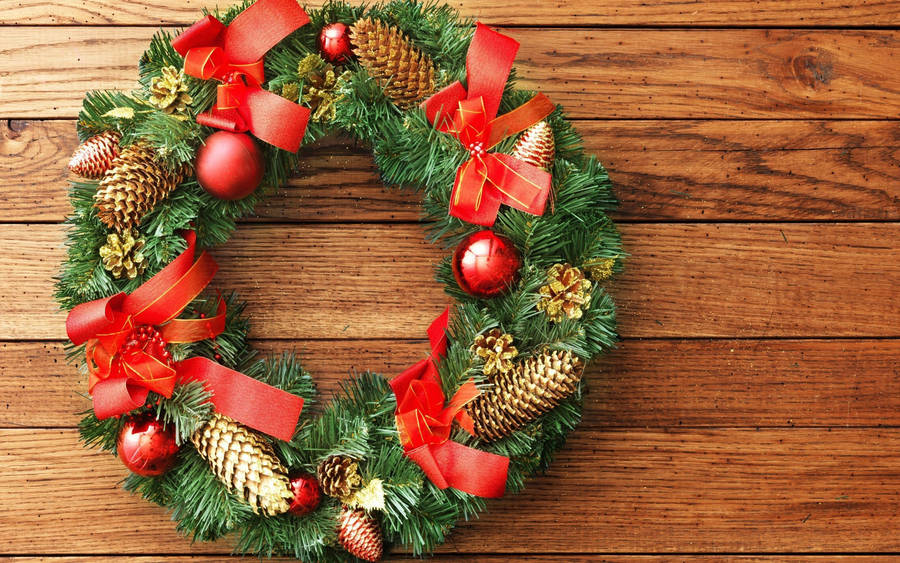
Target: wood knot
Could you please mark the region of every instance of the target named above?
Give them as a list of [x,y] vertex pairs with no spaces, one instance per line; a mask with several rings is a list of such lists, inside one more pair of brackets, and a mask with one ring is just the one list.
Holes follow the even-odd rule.
[[791,73],[795,79],[806,87],[814,89],[820,84],[827,85],[831,82],[834,74],[834,58],[828,51],[818,48],[814,48],[809,51],[800,55],[793,57],[790,62],[790,67]]

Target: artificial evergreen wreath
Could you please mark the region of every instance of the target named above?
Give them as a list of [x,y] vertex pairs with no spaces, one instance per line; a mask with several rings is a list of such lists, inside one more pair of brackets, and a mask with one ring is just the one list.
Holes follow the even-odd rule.
[[[418,555],[441,543],[458,519],[478,515],[487,499],[523,489],[527,477],[545,468],[581,417],[584,366],[615,343],[614,307],[603,283],[621,268],[621,239],[606,213],[615,203],[606,173],[595,157],[585,156],[579,137],[561,111],[544,96],[515,88],[511,66],[518,44],[504,35],[462,19],[447,5],[398,0],[363,8],[336,1],[307,13],[293,0],[261,0],[205,17],[176,37],[159,31],[139,62],[140,86],[132,92],[90,92],[77,122],[81,143],[69,166],[81,178],[72,184],[67,257],[57,284],[57,298],[69,314],[70,355],[87,375],[93,406],[79,425],[84,443],[116,453],[131,471],[124,488],[168,508],[182,533],[206,541],[234,532],[239,552],[288,555],[307,560],[380,559],[385,544],[400,544]],[[430,240],[456,250],[437,265],[436,276],[458,303],[427,328],[431,346],[428,357],[390,380],[369,372],[351,378],[328,404],[314,412],[300,410],[316,396],[312,379],[292,354],[258,360],[247,339],[249,325],[238,297],[207,291],[217,265],[203,249],[225,243],[242,217],[293,173],[299,148],[330,134],[343,134],[370,148],[386,185],[422,190]]]

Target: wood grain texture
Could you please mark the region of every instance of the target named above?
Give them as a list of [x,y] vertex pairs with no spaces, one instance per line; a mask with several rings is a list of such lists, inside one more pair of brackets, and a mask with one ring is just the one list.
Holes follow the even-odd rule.
[[[856,224],[639,224],[622,226],[625,249],[641,249],[629,259],[627,271],[614,285],[621,334],[627,337],[895,337],[900,326],[900,301],[895,299],[900,276],[900,249],[896,245],[900,223]],[[426,243],[420,225],[389,225],[243,225],[227,245],[214,251],[221,265],[216,284],[241,293],[255,322],[253,335],[260,338],[419,338],[429,311],[439,312],[449,301],[432,277],[432,265],[442,257],[439,248]],[[62,228],[55,225],[0,225],[0,339],[64,339],[64,317],[52,300],[52,280],[62,258]],[[341,321],[335,322],[335,311],[341,311]]]
[[[865,555],[808,555],[804,556],[766,555],[654,555],[613,555],[607,554],[585,555],[581,554],[549,555],[520,554],[515,555],[515,561],[582,563],[600,562],[609,563],[723,563],[731,562],[748,563],[769,563],[773,562],[786,563],[885,563],[896,561],[896,557]],[[86,556],[0,557],[0,561],[12,563],[80,563],[100,561],[126,561],[138,563],[214,563],[231,560],[247,560],[237,555],[230,557],[224,554],[215,556],[199,555],[140,556],[103,554],[102,559],[95,556]],[[436,554],[428,559],[444,562],[456,561],[470,563],[506,563],[510,561],[510,556],[461,554]],[[422,559],[399,553],[391,553],[383,561],[419,561]],[[272,558],[265,561],[294,562],[297,560],[285,558]]]
[[[886,121],[810,121],[791,123],[776,121],[576,121],[588,152],[598,154],[609,170],[621,208],[613,214],[618,221],[810,220],[821,221],[900,220],[900,124]],[[303,150],[298,175],[274,196],[265,200],[256,211],[258,220],[294,222],[362,222],[415,221],[420,217],[420,195],[385,188],[378,177],[370,154],[363,148],[350,146],[335,139],[329,139]],[[0,183],[12,187],[0,202],[0,221],[62,221],[69,210],[66,194],[66,162],[77,145],[74,121],[12,121],[0,124]]]
[[[449,3],[460,10],[464,16],[476,18],[490,25],[537,25],[550,26],[565,23],[571,25],[654,26],[669,25],[771,26],[820,25],[838,27],[872,25],[894,25],[900,22],[900,4],[895,0],[858,0],[849,5],[845,0],[794,0],[788,4],[781,0],[667,0],[653,3],[642,0],[621,0],[612,4],[595,0],[558,0],[554,2],[530,2],[526,0],[457,0]],[[0,13],[0,25],[19,24],[142,25],[189,24],[194,22],[204,4],[195,0],[143,0],[124,3],[107,0],[56,0],[49,2],[38,0],[20,0]],[[322,6],[323,0],[313,0],[302,4],[311,7]]]
[[[900,77],[894,72],[898,35],[894,30],[609,30],[605,29],[511,29],[508,33],[522,43],[517,62],[523,87],[539,88],[576,118],[827,118],[838,116],[844,119],[896,117],[900,111]],[[0,92],[0,117],[15,118],[76,117],[85,89],[131,89],[136,76],[136,62],[154,32],[153,28],[88,28],[55,28],[24,26],[7,28],[0,35],[0,76],[4,76],[4,87]]]
[[[702,427],[881,426],[900,426],[900,394],[893,391],[900,387],[900,340],[626,340],[615,351],[601,358],[588,372],[589,389],[582,426],[591,428]],[[89,408],[84,381],[73,366],[65,364],[62,344],[50,342],[8,342],[0,344],[0,427],[76,426],[80,412]],[[322,398],[327,400],[349,374],[369,370],[389,376],[397,374],[423,357],[427,346],[421,341],[371,340],[320,340],[312,341],[260,341],[255,346],[263,352],[277,354],[289,349],[297,352],[314,377]]]
[[[838,552],[898,551],[900,542],[894,532],[900,501],[900,429],[746,429],[602,431],[582,428],[575,431],[548,474],[532,480],[526,493],[491,503],[491,509],[476,521],[460,524],[441,553],[573,553]],[[80,449],[74,430],[2,430],[0,436],[5,471],[0,472],[0,505],[18,508],[0,512],[0,553],[92,554],[110,551],[109,530],[116,530],[116,553],[155,554],[228,553],[230,543],[192,544],[177,537],[163,510],[135,499],[115,486],[126,472],[115,457]],[[527,531],[529,541],[524,546],[521,535],[510,530]],[[574,542],[569,531],[579,529],[579,540]],[[48,502],[48,497],[66,499],[65,503]]]

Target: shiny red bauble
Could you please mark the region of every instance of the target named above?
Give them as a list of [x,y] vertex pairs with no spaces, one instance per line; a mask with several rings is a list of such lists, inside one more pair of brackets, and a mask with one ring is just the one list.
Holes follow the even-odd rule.
[[264,172],[264,161],[260,149],[248,134],[219,131],[209,136],[197,153],[195,164],[196,177],[200,185],[213,196],[225,200],[236,200],[241,199],[252,193],[260,185]]
[[350,60],[353,55],[350,39],[350,31],[347,25],[338,22],[325,25],[320,32],[318,39],[318,46],[321,56],[328,61],[334,64],[341,64]]
[[494,297],[502,293],[517,280],[518,272],[522,265],[521,256],[512,241],[489,230],[484,230],[469,235],[457,246],[452,259],[452,267],[455,279],[459,285],[466,293],[481,298]]
[[290,477],[290,482],[293,498],[289,507],[289,512],[296,516],[301,516],[313,512],[318,506],[321,500],[321,490],[315,476],[305,473],[298,473]]
[[150,414],[143,414],[128,418],[119,433],[117,443],[117,451],[120,458],[127,468],[134,473],[144,476],[157,476],[163,474],[174,464],[179,448],[175,440],[174,432]]

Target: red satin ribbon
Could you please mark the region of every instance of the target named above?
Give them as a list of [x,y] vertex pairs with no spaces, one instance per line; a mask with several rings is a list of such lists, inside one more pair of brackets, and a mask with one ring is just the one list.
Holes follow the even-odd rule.
[[552,176],[542,169],[508,155],[487,152],[506,137],[516,134],[545,118],[554,111],[555,106],[544,94],[538,94],[517,109],[498,117],[497,115],[504,88],[520,43],[479,23],[468,51],[466,65],[468,90],[459,82],[455,82],[428,99],[422,105],[430,122],[439,130],[457,138],[470,153],[470,159],[458,168],[451,199],[449,214],[475,224],[491,227],[495,221],[502,203],[535,215],[542,215],[551,187]]
[[291,152],[299,150],[310,114],[310,110],[260,87],[265,80],[262,59],[266,52],[295,30],[309,22],[308,16],[295,0],[259,0],[236,17],[228,27],[210,15],[198,21],[172,41],[173,48],[185,58],[184,73],[204,80],[217,79],[223,83],[218,88],[217,102],[211,111],[197,116],[198,123],[217,128],[237,132],[248,131],[263,141]]
[[431,481],[441,489],[452,487],[480,497],[495,498],[503,496],[505,490],[509,458],[472,448],[449,440],[453,422],[457,420],[463,428],[472,433],[474,422],[463,407],[480,393],[471,379],[459,389],[445,406],[445,397],[435,362],[446,352],[446,329],[449,317],[449,308],[430,325],[428,331],[432,354],[394,378],[389,383],[397,399],[396,420],[399,435],[407,456],[420,466]]
[[[149,391],[168,397],[172,395],[176,383],[195,380],[204,382],[212,394],[212,402],[220,412],[246,425],[285,440],[291,440],[304,400],[203,358],[192,358],[173,365],[153,353],[127,346],[127,341],[137,327],[155,326],[164,341],[170,343],[194,342],[218,336],[225,329],[226,309],[224,301],[220,299],[216,314],[210,318],[190,319],[175,319],[205,289],[218,270],[215,261],[204,251],[195,259],[196,234],[192,231],[185,234],[188,248],[158,273],[130,294],[122,293],[78,305],[69,313],[66,323],[67,335],[75,345],[86,343],[86,360],[90,373],[89,387],[96,416],[101,419],[126,413],[145,404]],[[235,397],[242,397],[243,404]]]

